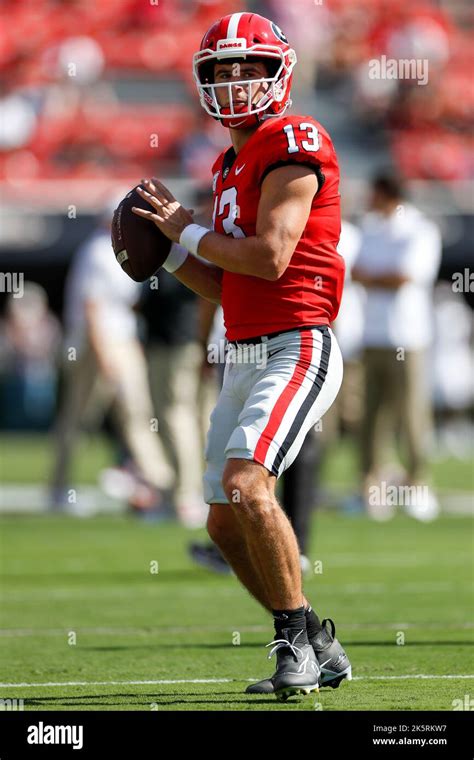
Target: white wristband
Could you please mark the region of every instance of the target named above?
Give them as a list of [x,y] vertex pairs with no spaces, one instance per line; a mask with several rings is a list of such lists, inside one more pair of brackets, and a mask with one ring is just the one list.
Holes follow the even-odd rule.
[[188,256],[188,251],[184,248],[175,243],[173,243],[169,254],[162,266],[166,271],[170,273],[174,273],[184,263]]
[[186,226],[180,236],[179,243],[196,256],[198,252],[198,247],[201,240],[208,232],[212,232],[209,229],[193,223]]

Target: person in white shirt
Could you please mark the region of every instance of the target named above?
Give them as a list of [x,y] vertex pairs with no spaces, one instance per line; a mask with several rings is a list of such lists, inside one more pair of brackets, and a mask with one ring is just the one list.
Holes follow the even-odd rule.
[[341,350],[345,362],[355,360],[360,356],[364,326],[364,306],[365,296],[363,287],[358,283],[354,283],[352,279],[352,270],[360,252],[361,244],[361,231],[357,226],[343,219],[341,223],[341,234],[337,248],[345,263],[345,275],[344,288],[339,311],[334,326],[335,331]]
[[341,389],[334,405],[327,415],[324,423],[323,438],[325,444],[336,439],[341,430],[355,436],[359,432],[362,410],[362,370],[361,361],[365,292],[361,284],[352,282],[352,269],[360,251],[361,237],[360,229],[354,224],[342,218],[340,239],[337,248],[345,263],[345,273],[344,288],[339,311],[333,326],[344,361],[344,375]]
[[137,334],[137,317],[133,310],[140,293],[140,285],[132,281],[117,264],[110,245],[109,213],[101,225],[83,244],[76,253],[67,279],[65,293],[65,356],[64,391],[56,425],[54,466],[51,486],[53,507],[65,506],[65,496],[73,447],[86,410],[99,388],[103,411],[111,404],[122,436],[139,474],[146,484],[160,491],[169,490],[173,483],[174,476],[153,423],[154,415],[150,392],[146,359]]
[[433,311],[432,296],[441,258],[441,239],[437,226],[406,199],[402,184],[395,174],[381,173],[372,181],[371,210],[363,219],[360,251],[352,272],[353,280],[362,284],[366,291],[363,338],[365,377],[365,405],[361,445],[362,473],[366,484],[372,482],[378,474],[389,432],[393,439],[397,433],[405,445],[407,480],[414,486],[426,480],[426,449],[431,427],[431,406],[426,364],[426,353],[433,339]]

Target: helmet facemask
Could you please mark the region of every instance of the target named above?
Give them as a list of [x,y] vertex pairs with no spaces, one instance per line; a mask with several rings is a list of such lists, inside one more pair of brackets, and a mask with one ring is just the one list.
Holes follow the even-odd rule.
[[[202,106],[208,114],[221,121],[224,126],[238,129],[257,125],[264,118],[277,115],[282,115],[292,102],[288,98],[286,104],[279,110],[278,105],[284,98],[291,79],[292,70],[296,62],[296,56],[293,50],[282,51],[279,47],[259,44],[245,50],[245,54],[236,57],[236,51],[216,52],[209,49],[201,51],[194,56],[194,75]],[[258,61],[266,64],[268,76],[251,79],[214,83],[214,65],[218,63],[248,63],[252,61]],[[235,106],[233,102],[233,89],[237,86],[247,90],[247,103]],[[266,90],[255,103],[252,102],[255,97],[252,93],[256,85],[267,85]],[[219,105],[217,91],[224,91],[227,87],[228,106]]]

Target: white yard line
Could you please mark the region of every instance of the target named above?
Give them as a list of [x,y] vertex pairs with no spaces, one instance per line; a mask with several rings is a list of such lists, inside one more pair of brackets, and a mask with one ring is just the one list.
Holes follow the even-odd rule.
[[[0,683],[0,688],[30,688],[53,687],[96,686],[119,686],[142,685],[162,685],[187,684],[240,683],[240,679],[161,679],[159,680],[140,680],[118,681],[82,681],[60,682],[28,683],[24,682],[20,683]],[[416,674],[412,675],[386,676],[356,676],[351,680],[397,680],[420,679],[470,679],[474,678],[474,674],[453,674],[445,675],[423,674]],[[245,682],[254,682],[259,679],[241,679]]]
[[[121,588],[113,587],[93,588],[77,586],[73,588],[52,588],[48,590],[28,591],[20,591],[4,589],[0,595],[3,604],[15,604],[27,602],[50,601],[78,601],[82,600],[123,598],[127,595],[135,597],[140,596],[157,598],[163,596],[176,595],[176,586],[172,583],[167,583],[166,578],[163,586],[158,579],[156,585],[136,586],[132,588]],[[467,581],[447,581],[407,582],[398,584],[376,583],[353,583],[333,584],[322,582],[318,589],[318,594],[350,594],[383,595],[388,593],[392,595],[431,594],[445,593],[471,588],[471,583]],[[242,595],[242,589],[236,585],[219,587],[212,589],[212,595],[222,597],[237,597]],[[209,596],[209,588],[196,586],[180,589],[180,595],[192,598],[203,598]]]
[[410,675],[389,676],[356,676],[351,680],[396,680],[419,679],[470,679],[474,678],[474,674],[447,674],[443,675],[427,674],[422,674]]

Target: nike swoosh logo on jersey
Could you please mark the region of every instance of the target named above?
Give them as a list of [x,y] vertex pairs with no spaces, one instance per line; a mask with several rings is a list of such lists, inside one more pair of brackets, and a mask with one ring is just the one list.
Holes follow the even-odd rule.
[[235,169],[235,174],[236,176],[240,174],[240,173],[244,168],[246,164],[241,165],[243,166],[237,167]]

